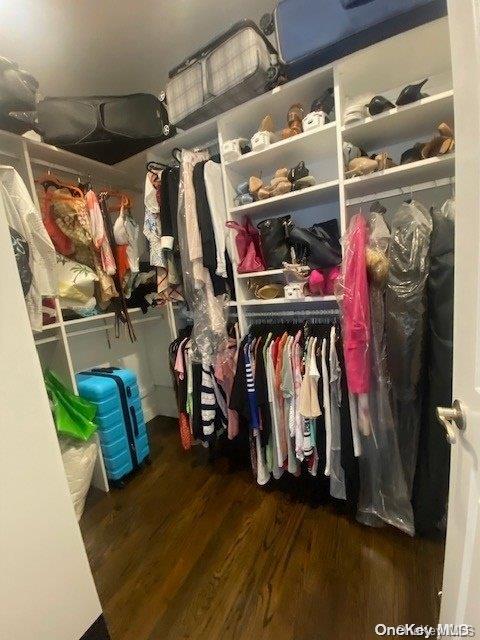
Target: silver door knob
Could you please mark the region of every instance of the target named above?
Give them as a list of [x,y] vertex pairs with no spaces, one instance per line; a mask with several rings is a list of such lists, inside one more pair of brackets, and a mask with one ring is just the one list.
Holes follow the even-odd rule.
[[453,403],[451,408],[443,407],[437,407],[436,412],[437,418],[444,428],[447,440],[450,444],[454,444],[456,441],[456,429],[463,431],[466,427],[466,414],[459,400],[455,400]]

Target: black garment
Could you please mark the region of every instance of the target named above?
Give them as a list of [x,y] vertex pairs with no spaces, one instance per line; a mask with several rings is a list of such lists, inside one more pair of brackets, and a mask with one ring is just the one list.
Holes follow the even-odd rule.
[[343,348],[343,344],[340,329],[337,325],[336,332],[336,349],[341,371],[341,398],[340,413],[341,435],[341,464],[344,470],[347,502],[352,514],[356,513],[360,488],[359,467],[358,459],[354,455],[354,449],[347,382]]
[[[180,179],[180,171],[179,167],[174,167],[169,169],[167,177],[168,185],[168,201],[169,207],[170,225],[167,229],[178,243],[178,229],[177,220],[178,198]],[[162,225],[162,234],[164,233]]]
[[427,317],[428,321],[426,359],[428,371],[426,396],[420,433],[417,466],[414,489],[413,504],[415,520],[415,528],[418,533],[429,533],[437,529],[446,512],[449,481],[450,449],[442,428],[436,417],[436,406],[450,406],[452,401],[453,333],[454,252],[454,219],[439,211],[432,210],[433,228],[431,239],[431,258],[427,292]]
[[194,361],[192,364],[193,405],[192,428],[194,438],[198,440],[205,440],[202,427],[201,402],[202,364]]
[[246,335],[240,344],[235,375],[230,397],[229,408],[236,411],[241,419],[242,419],[240,424],[249,425],[251,421],[249,399],[248,400],[246,373],[245,365],[244,346],[248,339],[248,335]]
[[265,363],[263,356],[262,347],[265,345],[264,338],[259,338],[260,342],[257,351],[257,357],[255,361],[255,383],[256,397],[260,415],[262,428],[260,431],[260,441],[262,446],[266,446],[268,442],[271,433],[272,425],[270,406],[268,398],[268,390]]
[[430,213],[416,202],[402,204],[393,217],[389,253],[390,267],[385,296],[386,312],[385,323],[388,367],[392,383],[393,406],[398,426],[399,447],[408,490],[411,495],[415,471],[421,408],[419,388],[421,377],[425,332],[425,304],[426,282],[428,274],[428,258],[432,223]]
[[173,217],[170,202],[169,176],[172,169],[167,167],[162,173],[160,179],[160,192],[159,197],[157,196],[160,212],[160,219],[162,236],[173,236]]
[[226,293],[226,280],[216,274],[217,264],[215,239],[212,218],[207,196],[204,175],[205,160],[195,165],[193,171],[193,181],[195,193],[196,206],[197,216],[202,245],[203,265],[209,272],[215,297]]
[[193,181],[195,194],[197,218],[201,237],[203,260],[203,264],[209,271],[214,273],[217,267],[215,239],[210,209],[207,196],[204,175],[205,160],[197,163],[194,167],[193,172]]

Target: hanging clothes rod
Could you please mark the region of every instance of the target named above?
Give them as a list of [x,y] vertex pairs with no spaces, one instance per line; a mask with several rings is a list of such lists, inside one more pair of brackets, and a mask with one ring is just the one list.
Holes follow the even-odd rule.
[[21,157],[17,154],[1,150],[0,151],[0,156],[2,156],[18,160]]
[[[115,329],[114,325],[105,323],[105,324],[94,327],[88,329],[84,329],[76,331],[67,332],[67,337],[74,336],[78,336],[107,330],[111,330]],[[156,321],[160,319],[164,319],[163,315],[157,315],[154,317],[135,319],[132,320],[132,324],[138,324]]]
[[54,342],[58,341],[58,337],[56,336],[51,336],[51,337],[36,339],[35,338],[35,343],[36,345],[40,345],[52,342]]
[[319,317],[338,316],[341,310],[337,309],[309,310],[281,311],[271,312],[267,311],[263,312],[246,312],[247,319],[259,317],[257,318],[281,317],[280,318],[301,316],[304,317]]
[[405,196],[418,191],[422,191],[444,186],[452,185],[456,182],[454,177],[450,177],[448,178],[438,179],[406,187],[401,187],[387,191],[370,194],[366,196],[346,200],[346,206],[354,206],[360,204],[393,197]]
[[[96,178],[94,169],[83,171],[62,165],[60,165],[39,159],[31,158],[31,163],[37,165],[45,167],[53,170],[58,171],[79,177],[80,176],[88,176],[94,178]],[[96,181],[106,182],[114,186],[119,186],[129,191],[143,194],[142,190],[135,187],[119,183],[120,177],[114,176],[113,182],[111,178],[108,174],[103,176]]]

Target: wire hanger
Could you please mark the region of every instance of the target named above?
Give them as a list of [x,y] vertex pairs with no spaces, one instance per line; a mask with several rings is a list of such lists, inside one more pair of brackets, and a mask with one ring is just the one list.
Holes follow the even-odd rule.
[[146,163],[146,170],[149,172],[154,172],[168,168],[169,168],[169,166],[160,162],[156,161],[150,161]]
[[171,154],[173,159],[179,164],[181,164],[181,156],[182,152],[180,148],[176,147],[175,146],[172,150]]
[[54,187],[56,189],[60,189],[64,188],[69,190],[72,196],[79,196],[83,197],[83,193],[77,186],[67,183],[62,180],[57,176],[51,173],[50,169],[45,173],[40,176],[41,177],[35,179],[35,183],[40,184],[44,189],[46,193],[50,187]]

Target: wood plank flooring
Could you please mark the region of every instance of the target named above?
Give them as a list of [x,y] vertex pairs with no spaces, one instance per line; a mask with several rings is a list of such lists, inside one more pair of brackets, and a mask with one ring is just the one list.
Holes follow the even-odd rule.
[[391,529],[371,529],[358,524],[332,507],[313,508],[278,490],[266,491],[256,486],[248,470],[230,472],[225,458],[209,463],[206,451],[182,452],[175,419],[158,418],[150,423],[152,465],[133,478],[126,488],[106,494],[94,492],[90,496],[80,525],[112,640],[373,640],[375,624],[436,623],[438,612],[437,592],[442,586],[443,542],[412,539]]

